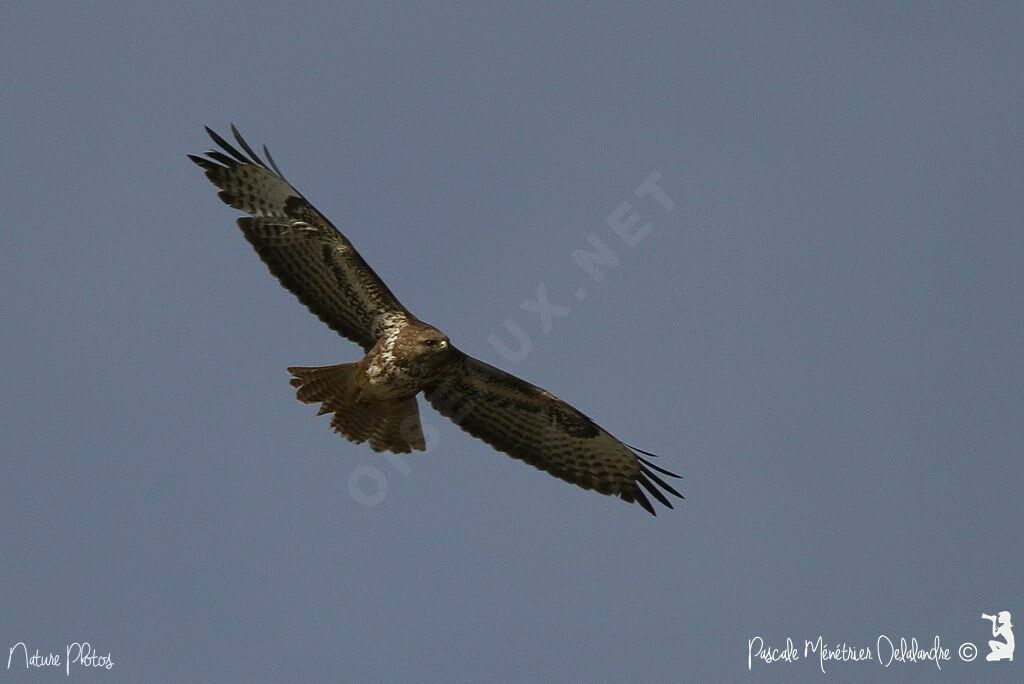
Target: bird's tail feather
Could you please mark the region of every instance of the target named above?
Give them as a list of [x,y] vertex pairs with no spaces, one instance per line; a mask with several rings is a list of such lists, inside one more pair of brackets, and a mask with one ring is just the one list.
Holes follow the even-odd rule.
[[358,443],[368,441],[375,451],[388,451],[396,453],[408,453],[414,450],[425,450],[425,444],[415,397],[367,403],[356,400],[356,363],[320,367],[291,367],[286,370],[294,376],[290,382],[297,390],[297,398],[304,403],[322,403],[319,414],[334,413],[331,423],[333,429],[351,441]]

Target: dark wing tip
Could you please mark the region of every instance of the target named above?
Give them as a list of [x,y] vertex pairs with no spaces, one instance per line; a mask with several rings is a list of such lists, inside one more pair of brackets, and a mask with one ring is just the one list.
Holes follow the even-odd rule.
[[233,157],[240,163],[252,163],[247,158],[223,138],[209,127],[206,127],[206,131],[215,144],[219,146]]
[[652,496],[662,504],[671,509],[673,508],[672,504],[664,494],[643,474],[642,474],[637,477],[636,482],[649,492]]
[[653,516],[658,516],[654,508],[642,491],[638,488],[636,488],[635,495],[635,501],[638,503]]
[[641,463],[641,470],[642,474],[651,480],[656,484],[669,493],[683,500],[685,497],[651,470]]
[[641,457],[637,457],[640,462],[646,466],[659,472],[666,476],[671,477],[677,479],[683,479],[682,476],[654,464]]
[[272,156],[267,146],[265,144],[262,149],[267,160],[274,171],[278,176],[283,178],[283,175],[275,161]]
[[212,159],[227,167],[234,167],[239,165],[238,161],[232,157],[217,150],[211,150],[206,152],[207,157]]
[[253,162],[264,168],[269,170],[266,164],[245,140],[238,130],[234,123],[230,123],[230,129],[235,139],[243,149],[249,156]]
[[193,162],[205,170],[210,170],[218,167],[219,166],[210,160],[198,155],[190,154],[185,155]]
[[681,479],[681,476],[654,464],[638,454],[644,454],[653,458],[657,458],[655,454],[627,445],[632,450],[640,465],[640,472],[636,478],[636,499],[645,509],[654,514],[653,506],[643,493],[644,489],[655,499],[670,509],[674,508],[669,500],[661,490],[680,499],[686,499],[683,495],[661,477],[657,473],[674,478]]
[[682,476],[679,475],[657,465],[638,455],[642,454],[652,458],[659,458],[656,454],[634,447],[630,445],[626,445],[630,450],[634,451],[638,460],[645,465],[656,470],[664,475],[678,479],[682,479]]
[[[239,164],[259,166],[283,179],[283,175],[264,144],[263,149],[265,161],[243,137],[235,124],[229,124],[231,133],[241,150],[234,146],[208,126],[204,126],[204,130],[214,143],[222,149],[209,151],[205,154],[215,161],[230,168]],[[194,162],[205,169],[216,168],[215,164],[204,158],[196,155],[188,155]]]

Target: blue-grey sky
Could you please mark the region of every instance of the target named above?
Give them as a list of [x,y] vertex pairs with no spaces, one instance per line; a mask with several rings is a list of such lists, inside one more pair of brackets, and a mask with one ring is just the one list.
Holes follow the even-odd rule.
[[[4,8],[0,273],[0,468],[0,680],[57,678],[6,660],[16,642],[45,654],[82,640],[113,657],[113,669],[71,674],[99,681],[263,679],[649,681],[746,679],[749,638],[875,645],[878,635],[943,641],[942,677],[1019,680],[1021,663],[985,663],[990,626],[979,614],[1010,610],[1021,624],[1024,277],[1023,11],[1013,3],[531,6],[393,6],[8,3]],[[202,125],[224,130],[234,120],[253,143],[267,143],[291,181],[340,227],[405,304],[467,351],[545,387],[681,474],[686,501],[659,515],[574,487],[497,453],[426,408],[429,451],[395,461],[340,439],[289,388],[285,366],[351,362],[360,350],[324,327],[268,274],[187,154],[208,148]],[[883,681],[936,678],[935,664],[833,663],[829,674]],[[754,679],[819,679],[816,662],[754,664]],[[578,260],[597,243],[614,254],[593,275]],[[607,225],[616,215],[648,233],[630,245]],[[530,307],[541,291],[565,313],[545,323]],[[655,172],[672,206],[634,191]],[[965,640],[982,649],[975,663],[957,657]]]

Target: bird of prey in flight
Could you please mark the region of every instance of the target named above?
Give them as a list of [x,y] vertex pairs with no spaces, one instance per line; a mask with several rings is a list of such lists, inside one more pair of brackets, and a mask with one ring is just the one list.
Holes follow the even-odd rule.
[[656,512],[645,492],[671,509],[666,493],[683,497],[659,476],[679,477],[641,457],[654,455],[625,445],[578,410],[547,391],[459,351],[442,331],[416,318],[397,299],[341,232],[286,180],[265,146],[263,160],[231,125],[239,150],[207,127],[206,131],[220,149],[188,157],[203,169],[225,203],[249,215],[236,220],[244,235],[280,282],[334,331],[362,346],[366,354],[358,362],[319,367],[288,367],[299,401],[320,404],[319,414],[332,413],[331,427],[353,443],[368,442],[372,450],[402,453],[425,449],[416,397],[421,391],[431,406],[469,433],[497,449],[571,483],[641,505],[652,514]]

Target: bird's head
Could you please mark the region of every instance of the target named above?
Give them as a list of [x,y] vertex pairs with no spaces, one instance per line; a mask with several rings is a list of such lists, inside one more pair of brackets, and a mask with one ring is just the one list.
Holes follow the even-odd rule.
[[426,326],[417,331],[413,341],[415,345],[415,349],[418,355],[425,357],[442,357],[450,351],[451,347],[449,337],[433,327]]

